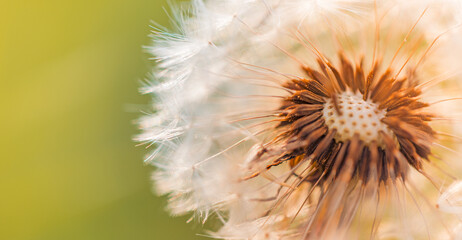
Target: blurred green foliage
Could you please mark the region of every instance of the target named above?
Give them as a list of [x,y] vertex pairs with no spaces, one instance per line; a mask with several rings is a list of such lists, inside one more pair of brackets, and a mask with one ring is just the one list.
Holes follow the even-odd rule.
[[143,165],[144,147],[136,147],[130,138],[138,132],[132,121],[141,115],[139,111],[150,97],[138,95],[139,81],[146,76],[152,63],[147,60],[149,56],[142,51],[142,46],[149,44],[150,19],[164,25],[168,23],[167,15],[162,7],[168,7],[165,0],[88,0],[72,1],[50,0],[0,0],[0,197],[0,239],[16,240],[129,239],[199,239],[193,231],[200,229],[199,224],[185,224],[187,217],[170,218],[164,210],[167,199],[156,197],[152,192],[150,177],[153,168]]

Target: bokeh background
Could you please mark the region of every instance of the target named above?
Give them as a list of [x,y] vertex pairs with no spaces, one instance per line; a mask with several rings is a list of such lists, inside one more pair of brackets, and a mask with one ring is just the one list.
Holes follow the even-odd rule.
[[167,199],[154,196],[150,179],[153,168],[143,164],[144,147],[136,147],[131,138],[138,132],[132,121],[141,115],[139,111],[149,101],[149,97],[138,95],[138,89],[153,63],[143,51],[141,46],[149,44],[150,20],[168,26],[168,16],[163,8],[169,5],[163,0],[85,0],[73,1],[51,0],[0,0],[0,240],[49,240],[160,239],[206,239],[197,236],[201,224],[186,224],[187,217],[170,218],[164,210]]

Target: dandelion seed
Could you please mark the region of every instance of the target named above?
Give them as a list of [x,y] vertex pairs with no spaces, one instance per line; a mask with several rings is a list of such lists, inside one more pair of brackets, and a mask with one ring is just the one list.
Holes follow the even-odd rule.
[[462,9],[458,1],[410,1],[331,0],[325,1],[308,0],[266,1],[239,0],[197,0],[192,3],[191,11],[177,14],[178,32],[173,34],[156,31],[154,45],[149,48],[159,62],[151,85],[142,88],[145,93],[154,94],[157,113],[143,117],[140,125],[143,130],[137,140],[156,147],[146,160],[158,167],[154,175],[157,192],[170,195],[169,209],[175,214],[193,212],[203,221],[212,216],[222,223],[222,227],[209,236],[222,239],[456,239],[460,231],[460,184],[447,185],[459,177],[462,164],[457,157],[461,133],[457,119],[449,117],[460,111],[461,76],[458,64],[462,61],[460,19]]

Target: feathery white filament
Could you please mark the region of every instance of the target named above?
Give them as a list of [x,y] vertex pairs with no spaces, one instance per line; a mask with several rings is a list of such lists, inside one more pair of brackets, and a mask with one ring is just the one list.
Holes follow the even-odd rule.
[[438,208],[442,211],[458,215],[462,220],[462,181],[458,181],[449,186],[448,188],[439,198],[437,204]]

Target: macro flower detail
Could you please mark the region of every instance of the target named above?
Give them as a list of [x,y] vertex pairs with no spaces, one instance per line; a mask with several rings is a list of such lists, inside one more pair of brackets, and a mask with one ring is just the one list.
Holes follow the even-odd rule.
[[460,233],[460,173],[462,162],[458,162],[460,131],[457,118],[462,82],[459,64],[462,60],[460,21],[462,7],[459,1],[449,0],[440,1],[304,0],[235,0],[197,0],[184,10],[176,9],[176,32],[168,33],[155,28],[153,45],[147,48],[157,62],[152,79],[142,90],[154,97],[154,112],[140,119],[142,132],[136,139],[155,148],[145,160],[157,167],[154,176],[156,191],[169,196],[169,210],[174,214],[194,213],[190,219],[217,221],[221,227],[206,232],[211,237],[222,239],[455,239]]
[[340,71],[319,58],[321,72],[308,68],[304,69],[310,79],[292,80],[283,86],[293,95],[284,101],[280,110],[281,123],[275,128],[282,133],[259,152],[257,161],[279,155],[268,168],[288,160],[293,167],[301,161],[310,161],[313,169],[312,176],[306,176],[306,181],[316,182],[328,177],[332,174],[344,176],[349,182],[356,175],[365,185],[372,176],[376,182],[399,178],[406,179],[408,165],[421,171],[423,160],[427,160],[434,137],[434,132],[428,124],[432,116],[422,110],[429,105],[419,101],[420,92],[411,77],[396,79],[388,68],[383,74],[378,74],[375,67],[366,77],[361,63],[355,68],[340,54],[342,66]]

